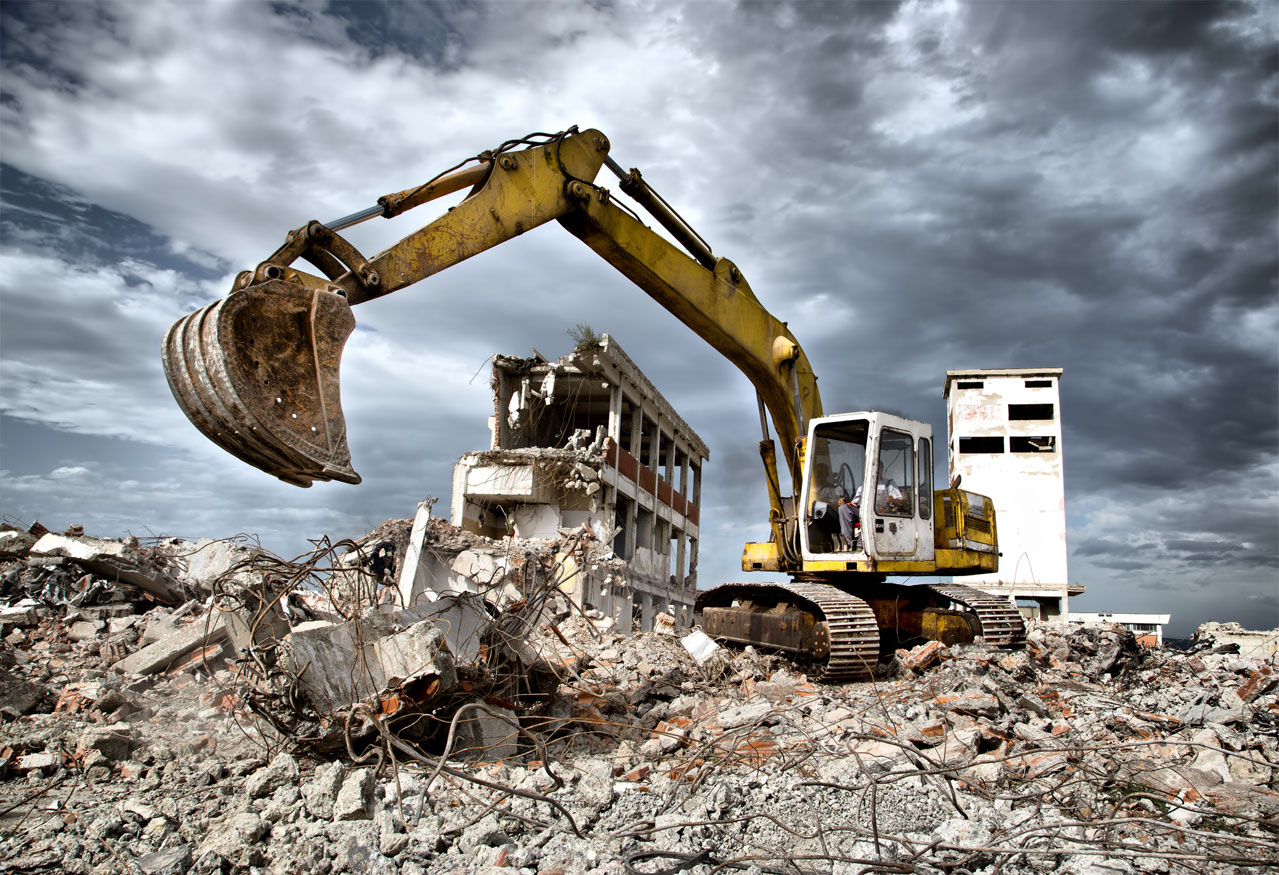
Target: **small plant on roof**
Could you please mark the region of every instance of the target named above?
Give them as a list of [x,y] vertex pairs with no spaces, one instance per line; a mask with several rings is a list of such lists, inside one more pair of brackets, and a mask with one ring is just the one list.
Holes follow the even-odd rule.
[[587,323],[579,323],[574,327],[566,330],[567,335],[575,342],[574,352],[578,352],[599,346],[602,342],[602,337]]

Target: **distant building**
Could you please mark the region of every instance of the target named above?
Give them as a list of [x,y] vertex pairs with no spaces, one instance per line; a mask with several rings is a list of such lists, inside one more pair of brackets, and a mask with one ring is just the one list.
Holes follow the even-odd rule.
[[1062,619],[1069,613],[1068,596],[1082,594],[1083,589],[1068,584],[1062,437],[1059,390],[1062,368],[947,370],[943,394],[947,401],[950,478],[962,477],[962,488],[990,497],[994,503],[1001,556],[999,572],[962,578],[961,582],[1014,599],[1027,617],[1034,619]]
[[603,583],[585,579],[569,585],[569,595],[629,627],[652,630],[658,612],[669,611],[684,625],[691,624],[696,590],[702,468],[710,451],[610,335],[557,360],[495,356],[493,366],[494,409],[491,450],[465,454],[455,468],[451,514],[453,525],[492,538],[548,539],[584,526],[626,564],[626,572]]
[[1092,613],[1071,612],[1067,618],[1068,622],[1080,624],[1105,623],[1121,626],[1135,633],[1139,645],[1149,648],[1161,647],[1163,643],[1162,628],[1170,622],[1171,614],[1112,613],[1108,612]]

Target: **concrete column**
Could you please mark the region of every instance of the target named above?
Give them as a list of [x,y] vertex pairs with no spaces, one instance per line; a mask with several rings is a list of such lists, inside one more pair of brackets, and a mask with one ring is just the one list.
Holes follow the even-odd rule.
[[687,536],[684,530],[680,529],[678,536],[676,570],[675,574],[677,583],[682,589],[685,585],[686,581],[686,564],[685,566],[687,543]]
[[628,502],[626,518],[624,525],[625,533],[626,554],[625,558],[629,561],[634,557],[637,544],[637,532],[639,503],[637,489],[636,499]]
[[642,399],[637,401],[632,398],[632,424],[630,444],[628,451],[638,459],[640,455],[643,423],[643,404]]
[[663,472],[663,478],[668,485],[674,488],[675,484],[674,479],[674,459],[678,446],[672,433],[671,438],[665,441],[667,448],[667,460]]
[[397,584],[402,607],[407,608],[413,606],[415,592],[424,596],[432,602],[436,596],[430,586],[430,576],[421,560],[421,551],[427,527],[431,518],[432,501],[424,501],[419,503],[413,524],[409,541]]
[[607,435],[620,447],[622,398],[622,387],[615,383],[610,390]]
[[656,610],[653,596],[645,593],[640,593],[639,597],[641,600],[641,630],[646,632],[651,631],[654,627]]
[[698,555],[698,539],[694,538],[689,538],[689,573],[688,580],[689,586],[695,588],[696,582],[696,574]]

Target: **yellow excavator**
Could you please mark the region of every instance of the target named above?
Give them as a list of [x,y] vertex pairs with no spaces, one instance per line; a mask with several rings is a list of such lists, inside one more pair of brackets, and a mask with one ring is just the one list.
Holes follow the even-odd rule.
[[[788,582],[724,584],[699,594],[695,609],[705,632],[722,640],[780,651],[808,664],[814,676],[828,682],[868,677],[882,654],[923,639],[1014,646],[1024,642],[1025,627],[1013,603],[960,584],[895,584],[889,576],[956,576],[996,571],[999,553],[992,501],[956,487],[933,489],[933,431],[928,424],[873,410],[824,416],[811,363],[790,331],[761,305],[739,268],[713,250],[635,170],[626,171],[609,157],[610,142],[599,130],[570,130],[507,141],[416,187],[381,197],[376,205],[329,223],[314,221],[288,234],[283,245],[253,270],[239,273],[228,296],[176,322],[164,336],[163,359],[168,382],[182,410],[207,437],[240,459],[295,485],[308,486],[316,479],[360,483],[351,464],[338,388],[341,352],[355,324],[351,307],[390,294],[554,219],[736,365],[757,389],[771,536],[767,542],[745,544],[742,569],[787,574]],[[338,233],[364,220],[396,217],[427,202],[469,188],[459,204],[370,259]],[[667,231],[675,244],[643,223],[636,211],[594,180],[605,166],[620,179],[619,190]],[[293,266],[300,258],[316,269],[314,274]]]

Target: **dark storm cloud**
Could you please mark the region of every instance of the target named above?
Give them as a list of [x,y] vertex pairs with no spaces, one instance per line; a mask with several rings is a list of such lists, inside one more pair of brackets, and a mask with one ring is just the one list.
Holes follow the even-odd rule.
[[[331,0],[327,2],[275,3],[270,7],[279,16],[298,25],[303,33],[328,45],[334,45],[336,32],[363,49],[373,61],[395,53],[445,70],[458,70],[466,58],[463,52],[469,34],[490,8],[486,4],[469,2],[393,3],[363,2],[359,0]],[[329,25],[339,24],[339,31]]]
[[84,264],[103,265],[119,263],[121,252],[127,252],[161,268],[177,270],[200,279],[212,279],[225,273],[229,266],[206,253],[198,253],[203,264],[173,252],[170,240],[135,218],[91,203],[64,186],[31,175],[9,165],[0,163],[0,244],[21,248],[56,250],[71,259]]
[[[35,378],[14,412],[46,425],[101,390],[67,377],[96,370],[85,353],[127,363],[103,366],[132,406],[158,422],[171,415],[152,353],[165,319],[145,319],[118,298],[179,310],[176,289],[212,298],[211,278],[254,264],[303,221],[351,211],[512,135],[579,122],[604,128],[620,161],[640,168],[722,254],[736,260],[765,304],[797,333],[818,373],[827,412],[875,407],[930,421],[939,440],[945,434],[941,382],[946,368],[1060,366],[1072,573],[1091,587],[1079,609],[1241,612],[1272,605],[1279,543],[1274,456],[1279,445],[1276,136],[1279,60],[1269,6],[1241,4],[813,3],[671,4],[301,4],[262,6],[3,4],[3,224],[7,271],[32,287],[5,290],[6,394]],[[565,351],[564,329],[581,320],[613,334],[713,449],[704,487],[703,584],[736,577],[740,542],[767,535],[753,390],[733,367],[552,224],[395,296],[363,306],[342,373],[360,488],[292,492],[192,441],[170,463],[183,481],[153,500],[160,515],[188,488],[215,516],[281,534],[269,513],[292,507],[294,537],[410,513],[422,490],[446,490],[455,456],[484,444],[488,354]],[[21,494],[72,497],[126,475],[127,463],[92,465],[95,450],[65,455],[57,478],[23,465]],[[358,245],[375,252],[399,234],[375,222],[351,231]],[[60,314],[39,313],[36,278],[49,278]],[[105,415],[72,424],[87,435],[109,427]],[[155,430],[159,444],[179,442],[171,422]],[[1205,593],[1225,579],[1231,590],[1217,605]],[[171,36],[195,27],[202,40],[178,45]]]

